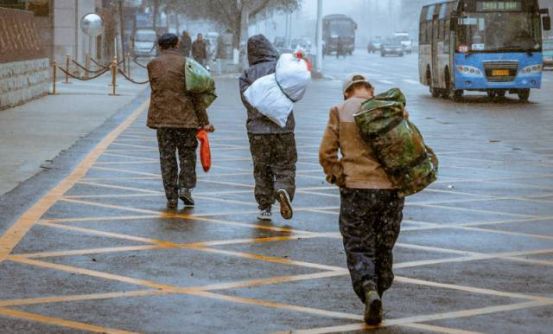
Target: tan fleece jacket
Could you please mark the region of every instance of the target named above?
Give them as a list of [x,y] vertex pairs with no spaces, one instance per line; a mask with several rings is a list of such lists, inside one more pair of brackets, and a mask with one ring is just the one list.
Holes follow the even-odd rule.
[[319,160],[327,177],[327,181],[340,187],[345,187],[355,189],[394,189],[386,173],[375,157],[371,148],[362,138],[353,117],[359,110],[362,103],[371,97],[367,94],[352,97],[330,111],[330,118],[319,151]]

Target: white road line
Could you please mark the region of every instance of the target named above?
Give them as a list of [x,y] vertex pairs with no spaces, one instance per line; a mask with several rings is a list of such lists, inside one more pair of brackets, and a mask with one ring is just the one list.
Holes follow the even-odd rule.
[[391,81],[379,79],[377,81],[383,84],[392,85],[396,84],[395,83]]

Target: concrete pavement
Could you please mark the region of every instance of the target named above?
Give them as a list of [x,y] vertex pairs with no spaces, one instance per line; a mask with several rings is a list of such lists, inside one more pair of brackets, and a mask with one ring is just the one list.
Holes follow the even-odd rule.
[[[118,91],[120,95],[116,97],[109,97],[111,76],[107,74],[92,81],[83,82],[71,79],[69,85],[64,84],[61,77],[56,87],[58,95],[51,95],[12,109],[0,111],[0,196],[12,190],[20,184],[45,168],[51,168],[51,161],[63,151],[67,149],[80,139],[98,127],[119,110],[133,101],[146,87],[129,83],[119,76]],[[133,75],[140,81],[147,79],[146,71],[135,65],[133,69]]]
[[[318,145],[327,120],[329,107],[340,101],[340,81],[315,81],[304,100],[297,105],[299,163],[296,214],[292,222],[276,218],[272,224],[256,221],[251,160],[245,128],[245,114],[238,97],[236,80],[218,80],[219,99],[209,113],[218,130],[212,137],[214,168],[208,175],[201,172],[199,185],[195,192],[197,208],[167,212],[160,178],[155,133],[144,127],[146,102],[143,98],[127,108],[119,122],[110,125],[109,130],[93,138],[89,153],[64,175],[52,175],[60,182],[44,196],[33,196],[36,201],[20,218],[3,211],[1,219],[15,222],[1,228],[6,231],[0,239],[0,328],[9,333],[145,332],[150,333],[261,333],[267,332],[340,333],[371,331],[361,324],[362,308],[351,288],[337,225],[339,203],[337,190],[326,184],[317,160]],[[476,95],[463,104],[429,97],[426,89],[404,80],[416,81],[416,57],[395,60],[357,54],[344,63],[327,62],[327,73],[339,79],[342,72],[362,69],[372,73],[379,92],[395,84],[406,91],[411,116],[441,159],[441,179],[427,191],[408,199],[402,233],[395,254],[397,281],[385,298],[386,327],[374,332],[391,333],[550,333],[553,308],[553,204],[553,160],[550,82],[525,105],[509,99],[498,103]],[[37,188],[46,181],[39,177],[31,181]]]

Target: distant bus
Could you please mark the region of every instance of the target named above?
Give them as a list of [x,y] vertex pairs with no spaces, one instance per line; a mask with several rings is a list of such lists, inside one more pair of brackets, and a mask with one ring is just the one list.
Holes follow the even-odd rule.
[[543,63],[542,46],[542,29],[551,30],[551,21],[548,9],[540,9],[538,0],[457,0],[443,2],[423,7],[420,20],[419,70],[421,83],[430,87],[431,96],[449,97],[456,100],[462,97],[464,91],[484,91],[491,97],[502,97],[508,93],[517,94],[522,101],[528,101],[531,89],[541,89]]
[[323,18],[323,39],[324,45],[323,54],[330,54],[337,51],[338,39],[341,38],[345,52],[351,55],[355,49],[355,43],[357,24],[349,16],[339,14],[335,15],[329,15]]

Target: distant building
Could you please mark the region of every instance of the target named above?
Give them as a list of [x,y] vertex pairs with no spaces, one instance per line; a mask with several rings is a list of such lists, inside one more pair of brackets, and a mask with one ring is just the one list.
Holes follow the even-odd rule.
[[2,25],[0,32],[0,109],[9,108],[42,96],[48,93],[51,72],[50,65],[52,60],[56,60],[61,64],[65,63],[66,54],[84,64],[85,53],[95,50],[97,43],[91,40],[80,30],[80,22],[82,17],[90,13],[95,13],[97,8],[102,6],[102,1],[90,0],[0,0],[0,12]]

